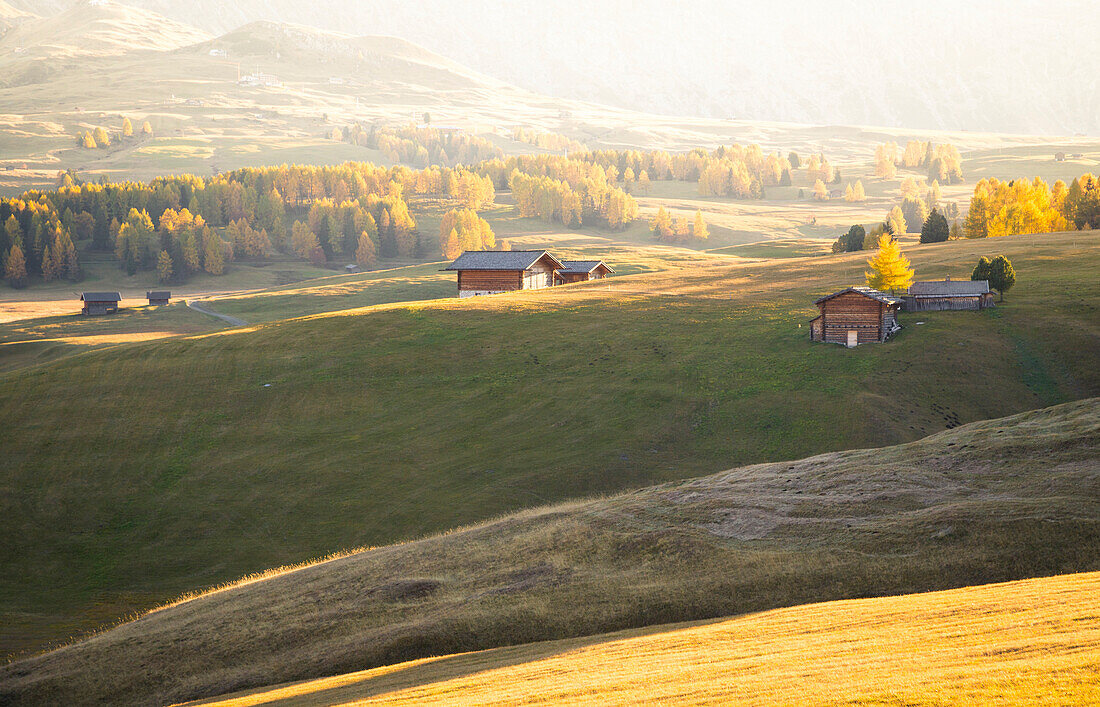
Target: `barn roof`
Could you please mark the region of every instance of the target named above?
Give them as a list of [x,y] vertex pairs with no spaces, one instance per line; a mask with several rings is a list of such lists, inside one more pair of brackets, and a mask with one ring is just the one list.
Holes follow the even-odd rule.
[[122,298],[119,292],[85,292],[81,294],[81,300],[87,302],[120,302]]
[[171,295],[170,291],[147,291],[146,295],[147,299],[170,299]]
[[945,280],[943,281],[931,281],[913,282],[909,289],[908,294],[912,296],[934,296],[938,297],[963,296],[974,296],[990,293],[988,280],[979,280],[975,281],[967,280]]
[[849,287],[816,300],[814,304],[819,304],[828,300],[850,292],[854,292],[887,304],[900,304],[901,300],[890,296],[880,291],[867,287],[860,286],[856,287]]
[[613,269],[601,260],[578,260],[576,261],[566,260],[561,261],[564,267],[560,272],[570,274],[586,274],[592,272],[602,265],[610,272],[614,273]]
[[466,251],[461,255],[444,270],[479,270],[518,271],[526,270],[532,266],[544,256],[549,257],[560,270],[563,266],[559,260],[544,250],[519,250],[515,251]]

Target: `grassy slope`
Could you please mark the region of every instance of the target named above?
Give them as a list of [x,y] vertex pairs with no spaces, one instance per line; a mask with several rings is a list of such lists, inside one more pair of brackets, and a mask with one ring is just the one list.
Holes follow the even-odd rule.
[[975,423],[902,446],[821,455],[798,461],[757,465],[596,500],[527,511],[488,524],[404,544],[370,550],[234,587],[170,607],[66,648],[0,668],[0,699],[63,703],[153,703],[215,695],[245,688],[343,673],[414,658],[679,621],[737,614],[827,600],[890,595],[1031,577],[1100,569],[1100,399],[1090,399],[1003,419]]
[[937,705],[1094,704],[1100,700],[1100,619],[1095,614],[1095,600],[1100,590],[1100,573],[1087,573],[904,596],[813,604],[713,622],[668,626],[434,658],[218,698],[201,704],[223,707],[246,707],[274,702],[287,707],[356,704],[525,704],[531,702],[569,704],[874,704]]
[[354,545],[380,544],[423,535],[533,505],[707,473],[740,464],[909,440],[955,425],[1100,393],[1096,234],[1070,234],[910,248],[910,253],[925,276],[964,272],[979,254],[1004,251],[1015,260],[1021,281],[1007,305],[992,312],[924,314],[893,343],[849,351],[806,341],[812,298],[857,278],[862,256],[763,263],[704,264],[670,273],[619,278],[608,285],[407,306],[392,305],[206,336],[117,347],[0,377],[0,441],[6,453],[0,472],[0,598],[4,650],[32,649],[191,589]]

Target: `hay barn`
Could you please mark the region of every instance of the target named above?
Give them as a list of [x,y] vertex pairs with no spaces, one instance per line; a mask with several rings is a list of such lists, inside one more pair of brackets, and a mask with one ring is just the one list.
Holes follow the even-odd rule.
[[819,299],[815,303],[821,313],[810,322],[811,340],[836,343],[852,347],[862,344],[884,342],[901,328],[897,321],[897,313],[901,305],[901,300],[867,287],[850,287]]

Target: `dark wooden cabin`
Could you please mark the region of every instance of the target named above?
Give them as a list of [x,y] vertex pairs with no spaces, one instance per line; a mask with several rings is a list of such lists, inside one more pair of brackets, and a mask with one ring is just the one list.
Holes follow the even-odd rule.
[[907,293],[901,297],[905,312],[956,310],[979,310],[995,306],[994,295],[990,290],[988,281],[954,280],[948,279],[941,281],[913,282]]
[[168,305],[172,294],[168,291],[147,291],[147,297],[149,305]]
[[86,292],[81,294],[81,300],[83,303],[82,314],[89,315],[112,314],[117,312],[122,298],[119,292]]
[[614,270],[600,260],[588,261],[573,261],[565,260],[561,262],[565,267],[558,273],[561,284],[603,279],[614,274]]
[[557,278],[557,273],[564,268],[564,264],[545,250],[530,250],[526,251],[466,251],[444,270],[458,272],[458,297],[467,297],[530,289],[540,289],[553,286]]
[[897,321],[897,313],[901,305],[901,300],[867,287],[850,287],[819,299],[815,303],[821,314],[810,322],[812,340],[836,343],[852,347],[859,344],[883,342],[901,328]]

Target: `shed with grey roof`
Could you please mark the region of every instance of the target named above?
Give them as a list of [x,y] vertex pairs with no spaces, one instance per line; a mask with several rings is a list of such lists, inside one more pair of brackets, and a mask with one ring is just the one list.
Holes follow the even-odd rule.
[[539,289],[553,286],[557,278],[557,273],[566,266],[546,250],[525,250],[521,251],[466,251],[444,270],[458,272],[458,297],[467,297],[528,289]]
[[81,313],[86,315],[109,314],[116,313],[122,298],[120,292],[85,292],[81,294],[81,300],[83,304]]
[[902,296],[904,311],[910,312],[923,311],[967,310],[979,310],[995,306],[993,294],[990,290],[988,280],[953,280],[948,278],[941,281],[922,281],[912,283],[906,294]]
[[849,287],[818,299],[815,303],[821,313],[810,322],[811,340],[837,343],[851,347],[866,343],[884,342],[901,328],[897,320],[897,313],[901,305],[901,300],[885,293],[868,287]]
[[608,266],[601,260],[579,260],[575,261],[565,260],[561,262],[565,267],[559,271],[559,277],[562,284],[602,279],[614,274],[614,270]]

